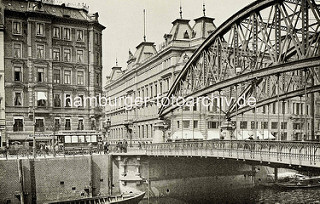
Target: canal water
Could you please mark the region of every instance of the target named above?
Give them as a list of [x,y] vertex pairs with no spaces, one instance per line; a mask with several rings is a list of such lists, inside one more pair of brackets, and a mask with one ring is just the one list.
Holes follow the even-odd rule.
[[200,204],[229,203],[227,204],[233,203],[237,204],[246,203],[268,203],[272,204],[277,203],[320,203],[320,188],[300,189],[288,190],[278,189],[267,187],[260,186],[250,189],[245,190],[250,193],[244,193],[233,195],[228,196],[224,195],[212,195],[205,198],[201,197],[197,198],[194,198],[194,200],[190,201],[183,200],[183,198],[179,199],[167,197],[156,199],[146,199],[140,202],[140,204],[193,204]]

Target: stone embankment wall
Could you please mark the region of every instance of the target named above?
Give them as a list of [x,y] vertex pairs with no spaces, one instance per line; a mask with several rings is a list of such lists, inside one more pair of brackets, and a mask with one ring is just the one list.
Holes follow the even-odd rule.
[[84,156],[31,159],[7,160],[0,160],[0,203],[9,203],[13,204],[18,203],[42,203],[48,201],[71,199],[75,199],[83,197],[88,197],[100,195],[109,195],[109,179],[111,169],[108,167],[110,158],[108,155],[93,155],[91,156]]

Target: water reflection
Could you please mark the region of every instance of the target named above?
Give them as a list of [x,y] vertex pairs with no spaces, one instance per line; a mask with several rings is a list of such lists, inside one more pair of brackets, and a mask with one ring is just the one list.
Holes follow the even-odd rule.
[[195,198],[191,200],[185,200],[182,198],[176,198],[164,197],[160,198],[146,199],[140,202],[140,204],[198,204],[229,203],[227,204],[234,203],[238,204],[241,203],[302,203],[320,203],[320,188],[304,189],[285,190],[267,187],[257,187],[250,189],[243,189],[243,192],[232,193],[232,195],[209,195],[205,197],[200,196]]

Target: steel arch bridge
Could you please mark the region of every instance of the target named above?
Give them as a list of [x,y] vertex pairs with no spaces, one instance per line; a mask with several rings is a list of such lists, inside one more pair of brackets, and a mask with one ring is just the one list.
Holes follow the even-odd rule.
[[[303,96],[307,99],[314,100],[314,92],[320,92],[320,6],[313,0],[258,0],[239,11],[217,28],[196,51],[191,57],[175,80],[166,98],[168,106],[163,105],[159,110],[159,116],[163,117],[178,107],[167,101],[173,98],[179,98],[178,102],[188,98],[195,98],[212,94],[223,94],[237,97],[256,97],[256,108],[298,96]],[[227,120],[254,108],[250,106],[237,104],[235,100],[225,113]],[[311,109],[314,115],[315,107],[311,103]]]

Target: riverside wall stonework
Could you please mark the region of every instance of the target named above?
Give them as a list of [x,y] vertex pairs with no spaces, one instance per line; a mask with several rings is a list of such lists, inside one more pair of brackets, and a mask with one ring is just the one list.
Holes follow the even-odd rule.
[[95,155],[93,156],[88,156],[64,157],[45,159],[44,158],[38,159],[0,160],[0,203],[21,203],[21,199],[24,199],[24,203],[43,203],[49,201],[71,199],[75,199],[100,195],[107,195],[109,191],[108,186],[109,175],[108,170],[108,165],[109,155]]

